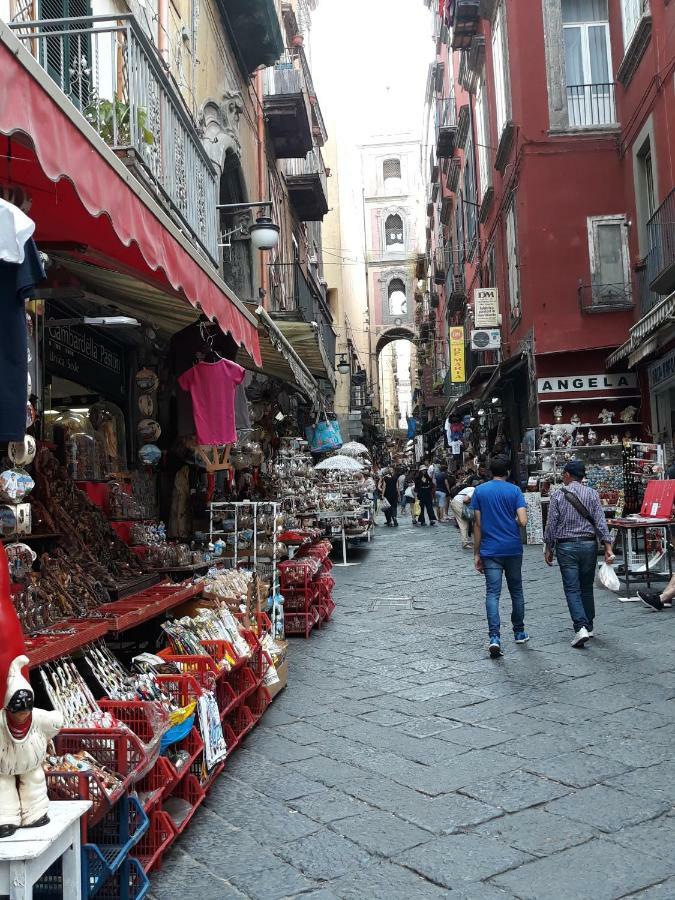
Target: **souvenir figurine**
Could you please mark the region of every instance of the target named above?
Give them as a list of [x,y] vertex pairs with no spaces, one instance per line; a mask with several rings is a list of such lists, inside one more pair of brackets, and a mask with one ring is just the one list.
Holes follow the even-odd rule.
[[633,423],[635,420],[635,415],[637,412],[637,407],[630,405],[620,412],[620,418],[623,423]]
[[586,442],[585,436],[584,436],[583,432],[578,432],[575,439],[575,442],[577,446],[584,446]]
[[549,436],[546,433],[541,439],[540,444],[540,448],[545,449],[546,449],[550,448],[551,444]]
[[577,427],[581,424],[581,420],[578,414],[574,413],[570,420],[572,425],[576,427]]
[[602,424],[612,424],[615,414],[614,412],[607,409],[608,408],[603,408],[599,414],[598,413],[598,418],[601,420]]
[[34,709],[34,696],[30,684],[24,674],[28,662],[21,625],[10,597],[8,560],[4,548],[0,544],[0,628],[3,638],[0,648],[0,691],[3,707],[0,717],[0,838],[10,837],[18,828],[38,827],[48,823],[49,800],[43,764],[45,760],[49,741],[58,733],[64,722],[59,712]]
[[601,446],[608,446],[610,445],[610,441],[606,438],[603,438],[601,441]]
[[613,445],[617,445],[620,443],[620,439],[618,433],[613,433],[611,436],[611,444]]
[[553,411],[554,421],[558,424],[562,422],[562,418],[563,414],[562,407],[561,405],[555,405]]
[[597,434],[592,428],[589,429],[587,437],[589,445],[595,445],[597,441]]

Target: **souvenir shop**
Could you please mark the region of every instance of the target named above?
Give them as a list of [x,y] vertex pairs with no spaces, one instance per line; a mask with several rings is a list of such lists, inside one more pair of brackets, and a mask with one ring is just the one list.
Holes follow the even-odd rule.
[[[339,444],[327,443],[324,454],[311,453],[327,429],[313,378],[264,314],[258,315],[260,352],[249,354],[216,324],[174,297],[157,316],[151,287],[140,298],[132,289],[111,291],[104,271],[37,248],[30,219],[16,206],[0,201],[13,242],[4,242],[0,273],[17,299],[11,314],[5,311],[0,396],[0,618],[4,637],[0,666],[7,726],[0,734],[15,768],[0,771],[0,840],[11,842],[29,825],[40,840],[45,815],[56,825],[74,803],[81,811],[78,875],[84,896],[139,898],[149,891],[149,876],[189,824],[229,759],[288,681],[290,635],[308,636],[329,622],[334,611],[331,551],[337,539],[328,512],[340,512],[340,539],[368,535],[371,524],[364,448],[346,448],[342,463],[313,464]],[[72,875],[71,863],[54,855],[34,887],[35,896],[61,898]],[[16,750],[28,730],[38,749]]]

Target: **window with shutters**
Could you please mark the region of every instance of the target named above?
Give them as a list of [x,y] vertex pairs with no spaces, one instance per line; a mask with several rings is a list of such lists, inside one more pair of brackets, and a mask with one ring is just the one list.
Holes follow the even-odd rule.
[[594,306],[613,305],[629,302],[631,293],[630,264],[626,215],[588,217],[589,252],[591,265],[592,299]]
[[497,119],[497,134],[499,139],[505,126],[511,116],[511,105],[508,63],[505,6],[503,1],[498,8],[493,27],[492,38],[492,51],[494,78],[495,100]]
[[[78,108],[83,109],[91,102],[92,94],[91,36],[87,31],[87,25],[74,23],[59,23],[54,25],[44,27],[45,32],[60,32],[59,36],[47,37],[40,44],[41,63],[58,86]],[[77,19],[92,15],[89,0],[39,0],[38,11],[40,20],[63,19]]]
[[477,195],[473,140],[470,136],[466,144],[464,178],[464,201],[466,220],[466,238],[468,255],[472,256],[477,235]]
[[399,192],[401,185],[401,163],[399,158],[390,158],[383,161],[383,182],[385,189],[389,192]]
[[492,183],[492,168],[490,164],[490,144],[489,111],[487,100],[487,91],[484,77],[480,83],[476,96],[475,112],[479,183],[480,196],[481,200]]
[[389,283],[388,290],[388,296],[389,314],[393,317],[403,316],[407,314],[407,301],[404,282],[400,278],[395,278]]
[[510,315],[512,324],[520,320],[522,311],[521,307],[518,250],[515,205],[515,197],[511,202],[506,217],[506,257]]
[[404,231],[403,222],[401,216],[397,214],[392,214],[387,217],[385,223],[385,248],[388,250],[404,250]]

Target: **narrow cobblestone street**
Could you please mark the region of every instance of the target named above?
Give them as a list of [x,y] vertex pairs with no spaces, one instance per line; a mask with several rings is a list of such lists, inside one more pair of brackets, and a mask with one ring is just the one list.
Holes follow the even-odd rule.
[[506,657],[495,662],[487,658],[482,578],[473,571],[471,553],[462,553],[455,528],[413,529],[404,517],[398,530],[377,529],[374,545],[351,555],[360,565],[337,571],[335,621],[306,641],[293,640],[288,686],[229,764],[188,831],[154,878],[151,890],[155,900],[297,897],[405,900],[451,896],[468,900],[516,897],[559,900],[632,897],[651,900],[675,897],[673,717],[675,712],[672,613],[653,614],[635,604],[621,604],[606,591],[597,592],[596,639],[582,651],[570,648],[571,628],[557,569],[547,570],[539,547],[525,549],[524,573],[530,645],[515,647],[508,625],[508,602],[501,604]]

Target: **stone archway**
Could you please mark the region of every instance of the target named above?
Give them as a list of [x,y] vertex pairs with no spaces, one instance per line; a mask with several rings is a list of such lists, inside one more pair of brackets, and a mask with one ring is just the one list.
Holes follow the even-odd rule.
[[402,427],[403,418],[412,413],[412,373],[414,369],[414,333],[410,327],[398,326],[387,330],[378,336],[374,349],[377,374],[377,404],[387,429],[394,430]]

